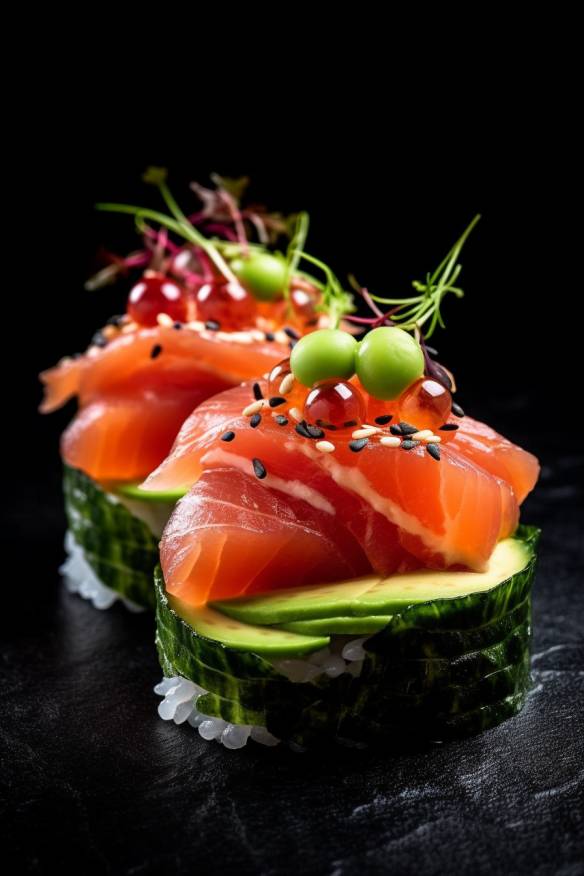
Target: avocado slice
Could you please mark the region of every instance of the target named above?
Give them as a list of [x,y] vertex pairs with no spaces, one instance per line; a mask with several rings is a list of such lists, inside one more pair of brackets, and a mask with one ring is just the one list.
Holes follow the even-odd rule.
[[343,635],[367,635],[377,632],[385,627],[391,620],[392,615],[372,615],[360,617],[343,617],[319,618],[295,621],[282,625],[282,629],[306,635],[317,635],[321,634],[328,635],[336,634]]
[[167,593],[169,605],[198,635],[220,643],[233,649],[254,653],[270,657],[299,656],[324,648],[330,641],[329,636],[317,635],[304,635],[289,631],[254,625],[231,618],[207,605],[194,607]]
[[453,598],[491,589],[525,567],[532,556],[532,546],[518,538],[508,538],[499,543],[492,554],[488,568],[485,572],[434,571],[425,569],[382,578],[374,575],[349,581],[279,591],[256,596],[214,603],[214,607],[224,614],[243,622],[263,625],[280,624],[326,618],[368,617],[376,615],[387,616],[395,613],[410,605],[432,600]]
[[139,483],[135,483],[117,484],[112,491],[113,492],[130,499],[148,502],[154,502],[175,503],[187,493],[185,489],[180,489],[165,491],[148,491],[141,489]]

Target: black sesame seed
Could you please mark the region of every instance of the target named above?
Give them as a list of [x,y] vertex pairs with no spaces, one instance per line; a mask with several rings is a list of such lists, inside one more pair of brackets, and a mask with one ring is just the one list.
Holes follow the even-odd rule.
[[416,427],[406,422],[400,421],[399,425],[401,429],[401,433],[404,435],[410,435],[420,430]]
[[150,357],[151,359],[155,359],[162,353],[163,349],[163,347],[159,344],[155,344],[152,348],[150,352]]
[[253,394],[255,399],[258,400],[262,400],[263,398],[263,394],[260,385],[256,381],[253,385]]
[[220,324],[218,321],[214,320],[209,320],[205,322],[205,328],[208,330],[212,331],[216,331],[220,330]]
[[369,442],[369,438],[360,438],[349,442],[349,448],[354,452],[358,452],[362,450]]
[[108,342],[106,338],[101,331],[97,331],[93,336],[91,340],[91,344],[98,347],[105,347]]
[[283,330],[286,335],[291,339],[294,340],[298,340],[300,336],[299,335],[293,328],[289,327],[284,327]]
[[261,416],[258,412],[251,417],[250,421],[250,425],[252,428],[256,428],[261,422]]
[[358,424],[356,420],[348,420],[350,421],[345,421],[344,426],[346,428],[351,428],[357,426]]
[[439,427],[440,432],[441,431],[453,431],[458,430],[459,427],[458,424],[448,423],[446,423]]
[[114,315],[108,319],[106,324],[117,327],[121,326],[125,321],[127,317],[123,314],[119,315]]
[[426,444],[426,449],[430,456],[432,456],[435,460],[439,461],[441,457],[440,454],[440,449],[438,445],[433,443]]
[[454,414],[458,417],[462,417],[465,415],[463,410],[459,404],[455,402],[452,402],[452,407],[451,405],[452,413]]
[[282,397],[275,396],[270,398],[268,403],[269,403],[270,408],[274,408],[286,403],[286,398]]
[[257,458],[253,458],[252,461],[253,469],[255,474],[258,479],[262,479],[266,477],[267,472],[262,462]]
[[300,422],[302,423],[297,423],[295,427],[295,431],[301,436],[309,439],[312,437],[309,433],[304,422]]
[[235,432],[230,430],[231,431],[227,431],[222,435],[221,436],[220,440],[225,441],[223,442],[228,442],[232,441],[235,437]]
[[277,415],[275,418],[276,423],[281,426],[285,426],[287,425],[289,421],[288,420],[285,416],[281,415]]
[[322,429],[317,426],[305,424],[306,431],[308,432],[311,438],[318,439],[325,437],[325,433]]
[[403,450],[410,450],[419,445],[419,441],[410,439],[407,439],[403,441],[402,440],[401,447]]
[[396,424],[394,424],[390,426],[390,433],[396,436],[400,436],[403,434],[400,425]]
[[391,421],[392,419],[392,415],[388,414],[389,415],[382,415],[378,417],[375,418],[374,422],[379,425],[385,425]]
[[181,322],[174,322],[173,327],[173,329],[178,330],[182,329],[183,325]]
[[269,342],[271,342],[275,341],[275,337],[274,333],[270,332],[266,332],[265,335],[265,340]]

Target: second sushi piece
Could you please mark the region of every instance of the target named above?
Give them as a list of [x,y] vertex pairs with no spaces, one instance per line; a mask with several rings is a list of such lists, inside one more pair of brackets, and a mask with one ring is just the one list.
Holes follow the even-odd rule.
[[[109,265],[87,284],[92,289],[132,272],[139,272],[127,299],[125,313],[112,318],[95,334],[85,353],[62,359],[57,366],[40,375],[46,389],[41,411],[50,412],[77,397],[79,410],[62,437],[61,450],[64,466],[64,493],[69,526],[66,545],[69,556],[64,568],[69,588],[104,609],[120,598],[131,608],[154,607],[152,572],[158,558],[158,538],[181,490],[142,491],[138,484],[165,458],[184,419],[205,399],[246,379],[265,373],[286,356],[297,338],[327,322],[319,312],[322,285],[297,270],[296,248],[303,244],[309,222],[305,213],[289,219],[267,213],[261,208],[245,209],[239,204],[240,185],[218,179],[215,190],[192,185],[204,207],[187,216],[177,204],[160,169],[150,169],[147,179],[159,189],[168,212],[117,204],[99,205],[101,209],[133,216],[142,241],[140,249],[123,258],[111,256]],[[284,255],[273,248],[282,234],[292,238]],[[259,243],[247,238],[255,230]]]

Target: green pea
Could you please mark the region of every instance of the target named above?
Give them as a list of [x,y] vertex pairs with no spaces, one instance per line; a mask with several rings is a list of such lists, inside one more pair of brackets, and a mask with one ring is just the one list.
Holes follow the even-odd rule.
[[400,396],[403,391],[424,373],[424,357],[420,346],[413,336],[398,327],[379,327],[369,332],[360,343],[356,356],[356,371],[361,383],[370,395],[381,400],[393,400]]
[[231,262],[231,269],[247,290],[258,300],[267,301],[282,297],[287,278],[287,264],[283,257],[266,252],[252,252],[248,256],[236,258]]
[[298,341],[291,354],[290,361],[291,369],[298,381],[308,387],[319,381],[335,377],[348,380],[355,372],[355,354],[358,344],[354,337],[346,332],[335,329],[321,329],[304,336]]

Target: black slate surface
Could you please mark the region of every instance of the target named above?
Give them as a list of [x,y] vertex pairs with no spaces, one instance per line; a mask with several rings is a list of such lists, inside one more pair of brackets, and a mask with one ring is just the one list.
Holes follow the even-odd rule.
[[[560,435],[521,435],[516,428],[511,436],[538,451],[544,462],[541,484],[526,506],[524,520],[541,524],[544,532],[534,605],[533,689],[522,715],[479,737],[418,752],[353,752],[341,749],[317,757],[255,746],[234,753],[200,739],[195,730],[160,721],[152,688],[160,676],[152,643],[152,618],[130,615],[119,607],[103,613],[65,592],[55,571],[62,557],[63,524],[57,468],[41,482],[33,478],[15,494],[11,528],[3,555],[14,558],[12,574],[4,582],[0,681],[1,725],[1,823],[3,862],[13,861],[11,872],[51,872],[75,867],[79,873],[231,872],[277,874],[432,873],[584,873],[584,635],[584,583],[582,579],[582,454],[566,451]],[[525,400],[498,411],[498,420],[519,423],[530,420]],[[492,410],[481,413],[498,422]]]

